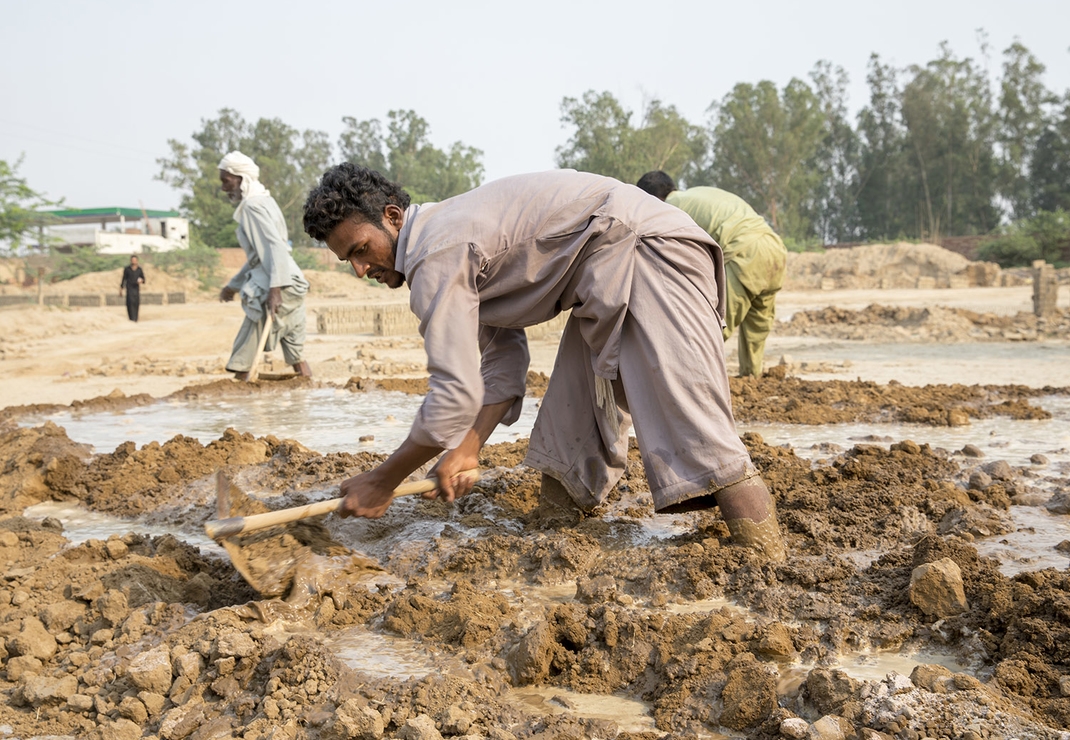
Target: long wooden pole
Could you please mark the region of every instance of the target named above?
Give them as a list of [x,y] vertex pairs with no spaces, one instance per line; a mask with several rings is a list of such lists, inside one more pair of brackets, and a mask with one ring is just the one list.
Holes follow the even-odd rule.
[[258,343],[257,351],[247,378],[250,383],[257,379],[258,371],[258,366],[266,344],[269,335],[271,331],[273,320],[272,314],[268,311],[263,329],[260,336]]
[[[205,530],[209,537],[216,540],[320,515],[336,512],[344,499],[340,497],[295,507],[241,517],[241,516],[208,521],[205,525]],[[404,483],[395,488],[393,494],[394,498],[432,491],[439,486],[437,478],[428,478],[423,480]],[[476,479],[479,477],[479,470],[472,469],[459,473]]]

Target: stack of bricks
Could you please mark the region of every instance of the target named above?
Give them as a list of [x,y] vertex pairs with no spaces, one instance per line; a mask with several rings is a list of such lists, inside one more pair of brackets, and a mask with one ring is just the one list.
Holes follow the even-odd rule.
[[[377,336],[397,336],[419,334],[419,321],[406,304],[396,303],[355,306],[329,306],[321,308],[317,311],[317,333],[330,335],[345,334],[373,334]],[[569,315],[567,311],[551,320],[527,329],[529,339],[540,339],[552,337],[562,331]]]
[[[115,293],[106,294],[43,294],[39,296],[21,295],[6,295],[0,296],[0,307],[14,305],[39,304],[51,306],[75,307],[125,306],[126,298]],[[154,293],[141,292],[140,297],[140,304],[148,305],[185,304],[187,296],[185,292]]]
[[330,335],[343,334],[354,334],[375,333],[375,319],[377,312],[383,307],[379,305],[365,305],[361,306],[327,306],[317,310],[317,333]]

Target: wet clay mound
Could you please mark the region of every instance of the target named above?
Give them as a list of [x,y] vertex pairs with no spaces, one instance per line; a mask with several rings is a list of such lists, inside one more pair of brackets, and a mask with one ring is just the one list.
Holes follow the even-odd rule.
[[0,492],[11,507],[24,507],[46,499],[63,500],[76,499],[92,510],[128,517],[146,513],[164,521],[183,522],[190,518],[174,507],[195,506],[194,518],[204,519],[204,508],[215,500],[206,479],[222,468],[244,468],[241,481],[271,492],[307,487],[327,481],[334,481],[377,465],[384,457],[370,453],[319,455],[295,442],[226,430],[222,438],[205,445],[194,439],[180,435],[163,444],[152,442],[138,449],[133,442],[122,443],[114,452],[89,457],[84,446],[71,443],[62,429],[49,422],[40,428],[15,430],[0,435],[0,454],[9,462],[0,477]]
[[142,393],[128,396],[121,390],[117,388],[107,395],[83,400],[77,400],[68,405],[56,404],[37,404],[10,406],[0,409],[0,422],[17,419],[23,416],[39,414],[47,414],[62,410],[89,412],[102,412],[106,411],[117,412],[154,403],[158,400],[147,394]]
[[[335,541],[369,548],[389,572],[327,583],[295,602],[257,601],[224,558],[203,555],[171,538],[115,537],[64,549],[56,530],[16,517],[0,522],[0,552],[11,563],[0,591],[0,720],[20,736],[42,733],[102,737],[350,738],[696,737],[722,730],[753,738],[796,737],[780,728],[839,727],[843,737],[968,737],[974,726],[994,737],[1054,738],[1065,723],[1066,629],[1067,579],[1052,570],[1008,580],[970,544],[979,523],[998,532],[1008,504],[1027,487],[1014,468],[981,490],[962,484],[969,471],[941,452],[906,440],[888,447],[862,445],[815,465],[749,434],[745,441],[778,502],[792,558],[774,567],[732,544],[716,511],[678,519],[679,534],[655,541],[641,533],[652,515],[641,468],[634,456],[605,516],[552,524],[540,507],[537,472],[509,466],[521,452],[517,444],[487,447],[484,462],[501,467],[453,506],[411,498],[395,505],[383,520],[324,520]],[[649,703],[658,732],[619,732],[619,723],[525,708],[509,698],[512,688],[535,685],[593,693],[621,692]],[[960,655],[971,674],[926,665],[907,677],[862,682],[824,665],[853,650],[937,647]],[[354,631],[374,639],[416,641],[426,666],[409,678],[364,672],[341,661],[334,646]],[[965,606],[941,614],[941,594],[914,593],[914,572],[921,565],[957,572]],[[346,471],[291,443],[285,454],[294,481],[311,469],[339,481]],[[239,478],[267,480],[271,460],[231,466]],[[233,434],[212,455],[251,443],[246,436]],[[278,458],[285,443],[253,439]],[[271,505],[291,505],[305,494],[291,491]],[[751,609],[717,606],[723,596]],[[112,461],[113,479],[126,470]]]
[[919,308],[873,304],[862,310],[855,310],[832,307],[796,312],[789,321],[777,323],[776,330],[778,334],[796,336],[813,336],[855,341],[900,342],[941,342],[1030,341],[1065,338],[1070,331],[1070,312],[1061,309],[1040,319],[1032,313],[1022,312],[1009,316],[975,312],[963,309],[940,307]]
[[295,376],[277,380],[259,379],[255,381],[241,381],[230,378],[189,385],[169,395],[165,399],[185,400],[226,396],[247,396],[265,394],[315,386],[315,382],[311,377]]
[[100,412],[120,412],[128,409],[152,404],[162,400],[186,400],[227,396],[240,397],[313,387],[314,382],[311,378],[296,376],[279,380],[258,380],[253,382],[241,381],[229,378],[201,383],[193,383],[160,399],[144,393],[129,395],[117,388],[107,395],[83,400],[76,400],[69,404],[35,404],[10,406],[0,409],[0,422],[17,419],[24,416],[54,413],[58,411],[69,411],[89,413]]
[[971,418],[987,418],[994,415],[1003,415],[1018,419],[1050,419],[1050,413],[1029,403],[1028,399],[1045,395],[1070,393],[1070,388],[1031,388],[1023,386],[946,385],[906,386],[894,382],[886,385],[862,381],[811,381],[785,376],[784,367],[772,367],[763,377],[730,378],[734,416],[737,420],[749,422],[778,422],[802,424],[826,424],[862,421],[919,423],[937,426],[956,426],[969,424]]
[[71,442],[63,429],[50,422],[36,429],[0,428],[0,511],[20,513],[24,508],[49,498],[51,492],[49,480],[77,474],[91,458],[88,446]]
[[[895,735],[905,727],[927,722],[932,735],[960,736],[980,719],[974,708],[985,705],[984,721],[1025,737],[1050,737],[1037,721],[1059,722],[1060,695],[1045,693],[1043,703],[1003,682],[990,688],[972,676],[936,667],[917,674],[915,685],[902,678],[867,685],[834,671],[812,670],[800,686],[783,691],[771,667],[797,661],[820,664],[842,653],[870,648],[892,650],[933,644],[932,622],[910,596],[913,569],[930,563],[955,562],[969,607],[963,615],[947,615],[937,641],[975,667],[990,660],[994,652],[976,639],[974,625],[992,633],[991,645],[1002,645],[1008,634],[989,613],[996,593],[1024,592],[999,574],[995,561],[978,558],[964,512],[984,513],[992,527],[1009,502],[1004,489],[965,490],[953,482],[963,474],[957,464],[925,446],[906,441],[886,449],[861,444],[830,464],[816,467],[751,435],[747,444],[776,496],[793,555],[791,563],[771,569],[729,543],[727,530],[714,513],[700,516],[693,533],[653,547],[630,545],[628,516],[589,527],[590,520],[553,532],[531,519],[518,534],[496,526],[470,539],[448,526],[418,562],[406,561],[408,586],[383,601],[381,594],[361,600],[357,611],[383,619],[384,628],[465,654],[481,644],[504,659],[513,684],[549,684],[586,692],[626,691],[652,702],[659,727],[678,736],[724,726],[752,737],[778,737],[781,721],[795,717],[816,721],[826,714],[838,714],[851,730],[861,724]],[[531,604],[472,589],[469,584],[519,580],[539,583],[577,582],[574,598],[563,604]],[[482,499],[488,497],[508,511],[528,506],[514,495],[515,480],[500,480],[458,504],[453,520],[491,522]],[[1029,626],[1033,634],[1063,635],[1062,609],[1024,602],[1012,634]],[[756,620],[728,609],[710,614],[672,614],[669,605],[729,595],[766,615]],[[889,553],[862,569],[842,554],[863,549]],[[1066,675],[1059,656],[1053,665],[1036,665],[1033,670],[1052,676]],[[1060,601],[1067,595],[1059,582],[1046,598]],[[1040,720],[1022,712],[1021,702],[1036,707]],[[911,717],[906,720],[890,708],[909,706]],[[537,476],[530,474],[521,483],[530,490]],[[894,703],[875,700],[897,694]]]

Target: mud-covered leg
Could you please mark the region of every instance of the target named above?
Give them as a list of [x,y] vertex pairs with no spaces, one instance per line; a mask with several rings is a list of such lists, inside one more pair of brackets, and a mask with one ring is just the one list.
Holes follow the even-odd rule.
[[777,520],[774,502],[764,481],[758,476],[753,476],[715,492],[716,502],[736,544],[752,548],[761,552],[774,561],[786,560],[786,551]]

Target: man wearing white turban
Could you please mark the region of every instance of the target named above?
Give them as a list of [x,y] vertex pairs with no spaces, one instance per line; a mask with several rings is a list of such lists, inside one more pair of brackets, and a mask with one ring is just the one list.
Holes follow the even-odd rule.
[[303,358],[306,315],[304,301],[309,285],[292,256],[285,221],[279,206],[259,180],[259,168],[251,158],[234,150],[220,161],[219,168],[222,189],[236,208],[233,218],[238,222],[237,239],[247,258],[246,263],[221,291],[220,301],[230,301],[240,292],[245,318],[236,338],[226,369],[241,380],[246,379],[253,363],[268,312],[273,318],[273,324],[264,349],[271,350],[279,343],[285,360],[301,376],[311,376],[309,365]]

